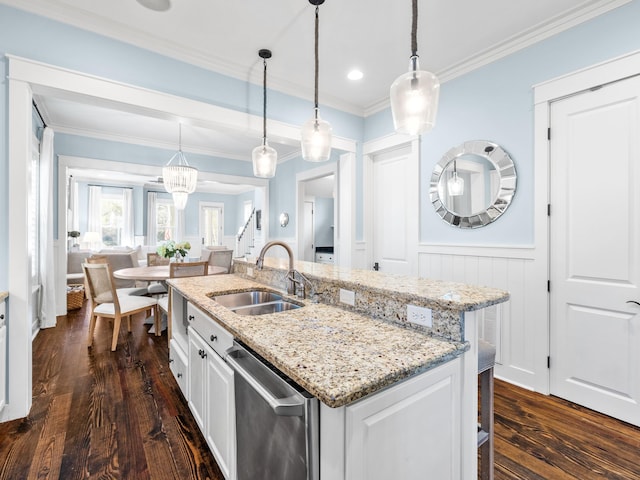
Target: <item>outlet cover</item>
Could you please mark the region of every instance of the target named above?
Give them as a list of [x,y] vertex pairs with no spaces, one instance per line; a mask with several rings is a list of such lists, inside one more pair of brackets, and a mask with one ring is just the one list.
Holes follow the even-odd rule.
[[427,327],[432,327],[432,310],[428,308],[424,307],[419,307],[414,305],[408,304],[407,307],[407,318],[410,323],[412,323]]
[[341,287],[339,294],[339,302],[347,304],[353,306],[355,305],[355,292],[350,290],[342,289]]

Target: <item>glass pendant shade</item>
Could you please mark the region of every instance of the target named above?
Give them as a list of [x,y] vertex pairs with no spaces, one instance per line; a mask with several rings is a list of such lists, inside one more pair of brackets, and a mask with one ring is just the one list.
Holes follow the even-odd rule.
[[[177,209],[183,209],[186,204],[188,194],[192,193],[196,190],[198,172],[196,168],[189,166],[181,150],[179,150],[171,159],[167,165],[162,170],[163,183],[166,191],[172,194],[174,199],[174,203]],[[175,166],[170,164],[178,157],[178,162]]]
[[332,129],[331,125],[327,122],[321,119],[317,113],[303,125],[301,133],[301,141],[302,155],[304,160],[312,162],[323,162],[328,160],[331,155]]
[[252,159],[254,176],[264,178],[271,178],[275,176],[277,161],[277,154],[276,150],[269,146],[266,139],[263,144],[254,148],[252,152]]
[[461,196],[464,192],[464,180],[458,176],[457,172],[454,172],[452,177],[448,179],[447,183],[447,187],[449,196]]
[[412,58],[409,71],[396,79],[390,87],[390,99],[395,132],[412,135],[416,135],[431,130],[435,124],[438,105],[440,84],[438,79],[433,73],[419,70],[417,58]]

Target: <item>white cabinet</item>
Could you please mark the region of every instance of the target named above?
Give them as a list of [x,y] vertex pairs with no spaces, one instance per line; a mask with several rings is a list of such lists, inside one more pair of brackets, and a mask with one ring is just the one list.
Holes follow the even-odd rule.
[[323,252],[316,252],[315,257],[315,261],[316,263],[329,264],[334,264],[334,255],[333,253]]
[[459,358],[417,376],[413,377],[374,395],[339,409],[324,407],[321,413],[321,479],[326,480],[362,480],[415,479],[432,478],[440,480],[460,480],[462,471],[460,378],[461,374],[461,363]]
[[221,356],[233,343],[233,337],[204,313],[192,305],[187,304],[187,315],[190,325],[188,329],[188,361],[187,398],[190,409],[226,479],[235,479],[235,404],[233,371],[224,361]]
[[186,300],[172,289],[170,290],[171,300],[171,305],[169,315],[169,330],[170,334],[169,347],[169,366],[184,396],[188,399],[188,379],[187,375],[188,367],[188,343],[187,330],[186,307]]
[[7,329],[5,321],[6,309],[6,304],[4,300],[0,302],[0,411],[1,413],[6,404],[6,392],[7,370],[7,348],[6,335]]

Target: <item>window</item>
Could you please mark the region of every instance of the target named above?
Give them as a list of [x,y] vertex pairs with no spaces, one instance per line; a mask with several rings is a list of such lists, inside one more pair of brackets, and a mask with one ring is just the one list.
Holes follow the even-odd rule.
[[155,213],[156,233],[155,244],[168,240],[174,240],[178,241],[177,236],[177,217],[175,208],[171,199],[159,198],[156,201]]
[[123,218],[124,204],[122,193],[107,193],[103,191],[100,200],[100,209],[101,235],[102,243],[106,246],[117,246],[122,245],[123,233]]

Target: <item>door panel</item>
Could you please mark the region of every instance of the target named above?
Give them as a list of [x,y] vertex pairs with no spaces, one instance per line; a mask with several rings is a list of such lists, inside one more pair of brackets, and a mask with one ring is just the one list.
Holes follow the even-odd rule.
[[640,376],[639,359],[640,333],[639,306],[626,302],[630,300],[640,301],[640,128],[640,77],[618,82],[553,103],[551,107],[551,168],[550,269],[551,393],[640,426]]
[[388,273],[412,274],[413,260],[414,249],[410,246],[417,236],[417,226],[418,218],[413,205],[413,186],[417,185],[418,179],[413,177],[411,165],[411,147],[405,147],[386,153],[376,155],[373,165],[373,199],[374,207],[373,230],[373,261],[378,264],[381,271]]

